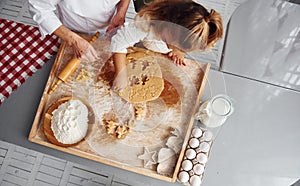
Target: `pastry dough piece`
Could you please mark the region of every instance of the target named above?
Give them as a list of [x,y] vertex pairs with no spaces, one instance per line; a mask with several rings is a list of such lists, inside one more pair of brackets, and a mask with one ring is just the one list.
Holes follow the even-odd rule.
[[117,139],[124,139],[126,136],[129,131],[130,133],[130,128],[126,126],[118,126],[116,129],[116,133],[115,131]]
[[105,121],[105,125],[107,133],[108,134],[114,134],[118,124],[116,122],[112,121]]
[[159,65],[156,60],[160,58],[154,54],[150,55],[142,51],[127,54],[127,63],[126,68],[127,72],[128,84],[119,94],[124,99],[131,103],[140,103],[149,101],[154,100],[159,97],[164,88],[164,81],[162,77],[162,73]]
[[130,131],[130,127],[134,127],[135,125],[134,121],[130,120],[126,125],[120,125],[116,122],[112,120],[105,120],[104,123],[106,131],[106,133],[111,135],[117,138],[118,139],[124,139],[126,136]]
[[134,106],[135,114],[135,119],[137,120],[141,120],[145,117],[146,109],[146,108],[141,105],[136,105]]

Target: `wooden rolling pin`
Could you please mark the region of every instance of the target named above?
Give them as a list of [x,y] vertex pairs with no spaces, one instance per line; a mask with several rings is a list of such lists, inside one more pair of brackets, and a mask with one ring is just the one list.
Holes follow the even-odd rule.
[[[73,73],[77,68],[81,61],[81,59],[77,58],[72,58],[63,69],[59,74],[57,78],[58,78],[57,82],[52,86],[48,93],[49,94],[51,94],[58,86],[60,84],[63,82],[66,82],[67,80]],[[90,39],[89,43],[91,44],[95,43],[94,42],[98,37],[100,33],[98,32],[96,32],[94,36]]]

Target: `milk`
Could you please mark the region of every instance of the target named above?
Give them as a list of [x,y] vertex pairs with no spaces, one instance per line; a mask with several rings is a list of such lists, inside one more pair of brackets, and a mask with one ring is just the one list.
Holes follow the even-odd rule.
[[200,122],[208,127],[217,127],[223,124],[226,120],[228,116],[232,114],[233,110],[232,104],[230,100],[227,96],[223,95],[218,95],[203,103],[200,107],[198,112],[196,113],[195,118],[199,120],[200,120]]
[[211,104],[212,110],[214,112],[218,115],[223,115],[221,116],[227,115],[230,111],[230,104],[227,99],[222,98],[218,98],[214,100],[213,100]]

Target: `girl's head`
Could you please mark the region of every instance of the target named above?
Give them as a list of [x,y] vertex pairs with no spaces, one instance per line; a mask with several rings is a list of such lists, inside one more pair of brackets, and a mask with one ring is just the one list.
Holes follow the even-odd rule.
[[214,10],[213,9],[209,12],[201,5],[191,0],[159,0],[151,3],[146,7],[139,12],[138,15],[145,18],[150,21],[155,30],[156,33],[161,33],[162,31],[167,29],[167,33],[172,37],[177,40],[178,47],[184,50],[204,49],[213,47],[217,40],[221,38],[223,34],[223,30],[222,19],[221,15]]

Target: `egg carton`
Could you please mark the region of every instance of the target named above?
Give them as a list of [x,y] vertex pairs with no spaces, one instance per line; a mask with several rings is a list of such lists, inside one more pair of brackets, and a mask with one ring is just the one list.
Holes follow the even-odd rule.
[[184,185],[191,186],[199,186],[202,182],[207,161],[208,161],[209,155],[213,141],[213,134],[211,131],[195,126],[192,130],[184,156],[181,165],[180,170],[177,177],[177,181]]

